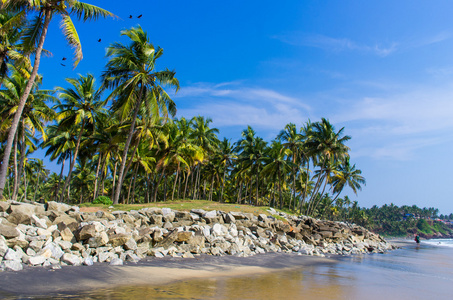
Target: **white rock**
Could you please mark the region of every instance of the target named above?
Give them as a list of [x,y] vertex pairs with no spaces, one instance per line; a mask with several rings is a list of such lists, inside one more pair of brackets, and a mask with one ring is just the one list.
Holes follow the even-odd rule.
[[212,211],[207,212],[203,214],[203,217],[208,218],[213,218],[217,216],[217,212],[216,210],[212,210]]
[[34,266],[38,265],[42,265],[46,260],[46,257],[39,255],[32,257],[29,258],[28,263]]
[[81,258],[76,255],[68,253],[66,253],[62,256],[61,261],[69,265],[73,265],[76,266],[81,264]]
[[19,261],[21,259],[13,249],[9,248],[8,247],[8,251],[7,249],[5,256],[4,254],[4,259],[6,260],[10,260]]
[[19,271],[23,269],[23,266],[21,262],[12,260],[6,260],[8,261],[4,261],[0,264],[5,268],[9,270],[15,271]]
[[90,266],[92,266],[94,263],[92,258],[90,257],[86,257],[83,261],[83,265]]
[[45,229],[49,228],[48,227],[45,220],[43,219],[38,218],[37,216],[33,214],[30,218],[32,223],[36,225],[38,227]]
[[116,266],[121,265],[123,265],[123,260],[119,258],[114,258],[110,261],[110,265]]

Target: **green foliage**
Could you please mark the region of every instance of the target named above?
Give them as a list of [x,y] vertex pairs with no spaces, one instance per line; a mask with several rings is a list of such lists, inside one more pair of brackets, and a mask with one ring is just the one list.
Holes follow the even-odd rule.
[[105,196],[100,196],[96,198],[93,202],[93,204],[97,204],[112,205],[113,203],[113,202],[109,197]]

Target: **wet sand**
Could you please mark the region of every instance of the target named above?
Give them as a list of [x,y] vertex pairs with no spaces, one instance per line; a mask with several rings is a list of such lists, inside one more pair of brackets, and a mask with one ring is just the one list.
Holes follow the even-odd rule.
[[69,299],[312,299],[450,299],[453,291],[453,248],[438,247],[424,243],[417,245],[412,241],[406,240],[394,241],[402,248],[385,254],[363,255],[325,258],[272,253],[245,258],[201,256],[197,259],[176,259],[172,258],[154,259],[124,266],[112,267],[106,265],[69,267],[54,271],[35,268],[20,272],[0,272],[0,298],[13,299],[33,298],[46,299],[64,298]]
[[302,256],[291,254],[268,253],[244,258],[232,256],[215,257],[204,255],[192,259],[172,258],[152,258],[135,263],[129,263],[122,266],[110,266],[106,264],[99,264],[91,266],[64,267],[58,270],[53,270],[46,268],[28,268],[19,272],[0,272],[0,298],[7,298],[14,299],[22,297],[39,296],[44,297],[67,296],[82,292],[89,292],[94,290],[118,288],[130,286],[156,286],[184,280],[206,279],[221,278],[263,274],[271,272],[289,270],[293,268],[318,264],[326,264],[334,262],[326,258]]

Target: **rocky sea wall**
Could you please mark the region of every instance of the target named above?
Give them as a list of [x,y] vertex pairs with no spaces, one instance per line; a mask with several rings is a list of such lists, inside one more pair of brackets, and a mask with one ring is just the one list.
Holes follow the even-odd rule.
[[261,214],[257,216],[250,213],[213,211],[194,209],[189,212],[173,210],[169,208],[146,208],[134,211],[99,211],[95,213],[80,212],[79,207],[55,202],[43,204],[6,201],[0,203],[0,269],[18,271],[26,266],[40,266],[56,269],[69,265],[92,265],[96,263],[108,263],[112,265],[121,265],[125,262],[136,262],[149,256],[156,257],[163,257],[167,256],[189,258],[202,254],[247,256],[269,252],[287,252],[302,255],[347,255],[369,253],[381,253],[395,248],[382,237],[354,224],[313,219],[306,216],[291,216],[269,209],[270,215]]

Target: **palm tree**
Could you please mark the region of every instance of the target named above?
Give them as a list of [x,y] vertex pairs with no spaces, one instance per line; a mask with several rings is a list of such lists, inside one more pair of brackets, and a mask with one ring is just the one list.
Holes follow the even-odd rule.
[[229,168],[233,167],[233,163],[237,156],[234,150],[233,146],[228,139],[224,138],[224,140],[220,142],[219,147],[219,154],[218,152],[219,160],[219,164],[223,166],[223,177],[221,190],[219,202],[223,203],[223,197],[226,178],[226,173],[227,175]]
[[167,85],[179,90],[179,83],[175,76],[175,72],[167,69],[163,71],[155,71],[155,66],[156,60],[163,55],[163,49],[159,47],[156,48],[150,43],[147,35],[139,25],[138,27],[122,31],[121,34],[130,38],[131,42],[128,46],[119,43],[115,43],[108,47],[107,51],[107,55],[110,59],[102,76],[105,86],[114,89],[111,96],[114,100],[112,110],[120,113],[123,120],[130,119],[131,123],[129,133],[126,140],[122,157],[119,175],[118,182],[113,203],[117,204],[120,196],[127,156],[132,138],[134,134],[135,125],[141,105],[145,103],[147,107],[153,107],[164,112],[169,112],[173,117],[177,111],[174,103],[162,86]]
[[106,101],[101,100],[102,88],[96,89],[94,75],[89,74],[86,76],[79,75],[79,78],[67,78],[66,81],[71,84],[74,88],[65,88],[57,87],[57,91],[59,91],[59,95],[65,102],[58,105],[56,107],[62,111],[59,114],[60,122],[58,127],[62,128],[74,126],[74,124],[80,124],[80,128],[68,174],[60,198],[61,202],[67,187],[70,181],[73,168],[77,159],[80,145],[86,124],[94,124],[98,115],[104,111],[103,106]]
[[105,10],[98,7],[75,0],[37,0],[33,1],[23,0],[3,0],[1,6],[2,9],[13,11],[18,11],[35,12],[37,13],[30,25],[24,30],[23,41],[26,49],[32,49],[31,45],[37,45],[34,60],[33,69],[23,93],[20,98],[18,108],[15,114],[9,130],[7,143],[3,157],[0,173],[0,198],[3,198],[3,193],[6,177],[9,159],[11,152],[13,142],[20,119],[27,100],[31,91],[37,75],[44,43],[50,22],[54,15],[60,15],[62,18],[62,27],[65,37],[69,44],[75,48],[75,57],[74,68],[82,58],[82,50],[80,41],[70,16],[75,15],[77,19],[89,20],[101,17],[113,16],[113,14]]
[[296,189],[296,185],[297,167],[296,162],[299,158],[301,150],[303,146],[303,136],[297,132],[296,124],[290,123],[285,126],[284,130],[281,131],[277,137],[278,139],[284,141],[283,146],[291,151],[290,157],[293,165],[292,172],[292,189],[289,207],[291,208],[291,204],[295,195]]
[[[56,113],[47,106],[46,102],[54,102],[55,98],[51,94],[54,92],[47,90],[40,90],[39,86],[42,77],[38,76],[28,101],[24,107],[18,130],[14,140],[14,164],[13,168],[15,171],[13,198],[15,200],[17,195],[17,191],[23,168],[27,145],[31,145],[35,148],[33,140],[36,130],[40,133],[43,139],[46,140],[46,136],[44,128],[44,123],[53,119]],[[0,122],[0,127],[7,127],[11,121],[10,117],[17,111],[19,104],[20,96],[23,92],[28,81],[27,71],[23,70],[21,71],[13,65],[8,67],[12,72],[11,76],[4,79],[4,90],[0,90],[0,116],[2,116],[3,121]],[[20,164],[16,164],[18,144],[20,146],[21,152]]]
[[[267,144],[262,138],[256,136],[256,132],[249,125],[248,128],[242,132],[242,138],[237,144],[236,151],[240,153],[238,157],[238,161],[241,166],[243,172],[249,171],[251,174],[255,174],[256,184],[256,195],[255,204],[258,205],[259,193],[259,175],[261,168],[264,155],[264,151]],[[250,184],[252,183],[252,176],[250,176]],[[250,191],[252,190],[250,185]],[[251,197],[251,191],[250,193],[250,199]]]
[[346,185],[350,187],[357,196],[357,190],[361,190],[361,184],[366,185],[366,180],[361,174],[361,170],[355,168],[355,164],[351,166],[349,157],[346,157],[340,165],[339,164],[338,170],[334,171],[334,174],[332,184],[333,188],[333,192],[337,194],[333,200],[334,202],[342,191]]
[[326,118],[322,118],[321,122],[316,122],[312,124],[312,131],[310,140],[307,142],[307,146],[310,152],[313,156],[317,156],[320,168],[319,175],[317,180],[309,202],[313,202],[316,198],[322,185],[322,180],[329,178],[321,173],[326,172],[329,161],[334,161],[348,156],[349,147],[343,144],[351,138],[348,136],[342,136],[344,127],[337,132],[336,133],[334,127]]
[[3,79],[7,76],[9,68],[8,67],[8,63],[14,62],[18,65],[24,65],[29,67],[29,61],[27,57],[23,55],[20,51],[22,47],[19,44],[22,34],[21,28],[25,26],[25,11],[11,12],[4,10],[0,11],[0,87],[2,84]]
[[[288,172],[295,167],[295,164],[287,160],[287,157],[290,157],[292,154],[291,150],[285,148],[281,143],[277,141],[273,141],[269,150],[267,154],[263,159],[265,165],[262,170],[263,175],[270,175],[277,178],[279,196],[280,210],[283,206],[282,191],[282,186],[284,181],[284,177]],[[290,206],[291,209],[291,203]]]

